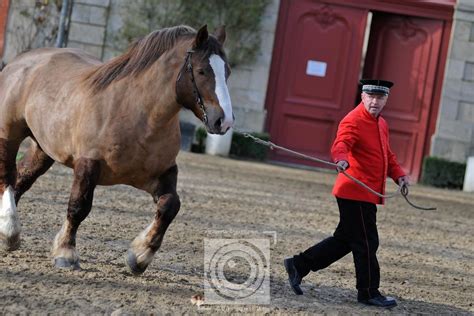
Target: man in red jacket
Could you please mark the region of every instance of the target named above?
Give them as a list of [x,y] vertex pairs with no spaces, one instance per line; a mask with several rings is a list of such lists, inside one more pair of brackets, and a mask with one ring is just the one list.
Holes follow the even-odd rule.
[[[352,251],[356,273],[356,287],[358,291],[358,301],[365,304],[383,307],[392,307],[397,305],[395,299],[383,296],[378,290],[380,281],[380,271],[376,253],[379,243],[376,222],[376,204],[384,204],[383,199],[371,193],[345,176],[339,173],[333,189],[339,208],[340,220],[334,234],[299,254],[284,260],[284,264],[289,277],[290,286],[297,295],[303,295],[300,285],[302,278],[312,271],[322,270]],[[331,149],[332,156],[337,165],[338,172],[344,171],[361,181],[377,192],[384,194],[386,177],[390,177],[400,185],[408,185],[408,179],[390,148],[388,127],[386,121],[379,115],[387,101],[392,82],[381,80],[361,80],[362,90],[362,102],[342,119],[339,125],[336,138]]]

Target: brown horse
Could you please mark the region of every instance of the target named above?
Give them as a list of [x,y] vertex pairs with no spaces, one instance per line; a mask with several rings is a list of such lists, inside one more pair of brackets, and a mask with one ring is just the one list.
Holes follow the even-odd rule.
[[[179,112],[182,106],[189,109],[204,122],[208,132],[223,134],[232,126],[234,119],[226,82],[230,71],[222,45],[226,36],[224,28],[219,28],[214,35],[209,35],[205,25],[197,32],[186,25],[154,31],[133,44],[127,52],[104,64],[84,52],[74,49],[40,49],[22,54],[6,66],[0,74],[0,196],[1,200],[0,219],[0,239],[7,250],[16,250],[20,244],[20,226],[16,209],[19,199],[32,185],[37,178],[48,170],[55,161],[74,169],[74,179],[65,222],[55,238],[52,250],[53,262],[56,267],[79,268],[79,258],[75,248],[75,237],[80,224],[90,213],[95,185],[127,184],[150,193],[158,206],[154,221],[133,240],[127,254],[127,262],[132,272],[138,274],[145,271],[162,242],[165,232],[179,210],[180,202],[176,189],[178,171],[175,160],[180,147]],[[20,164],[17,172],[15,159],[21,142],[28,136],[34,141]]]

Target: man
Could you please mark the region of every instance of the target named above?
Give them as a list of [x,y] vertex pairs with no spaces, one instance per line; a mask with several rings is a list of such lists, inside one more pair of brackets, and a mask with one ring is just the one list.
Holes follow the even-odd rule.
[[333,190],[339,208],[340,220],[334,234],[299,254],[284,260],[284,264],[289,277],[290,286],[297,295],[303,295],[300,285],[302,278],[312,271],[322,270],[352,251],[356,273],[356,287],[358,291],[358,301],[365,304],[383,307],[392,307],[397,305],[395,299],[383,296],[379,291],[380,271],[376,255],[379,243],[376,222],[376,204],[384,204],[383,199],[375,195],[346,177],[340,172],[344,171],[363,182],[378,193],[385,194],[385,182],[388,175],[400,185],[408,185],[408,179],[396,159],[389,146],[389,138],[387,122],[379,115],[387,101],[392,82],[381,80],[361,80],[362,90],[361,96],[362,102],[342,119],[339,125],[336,138],[331,149],[331,153],[339,172]]

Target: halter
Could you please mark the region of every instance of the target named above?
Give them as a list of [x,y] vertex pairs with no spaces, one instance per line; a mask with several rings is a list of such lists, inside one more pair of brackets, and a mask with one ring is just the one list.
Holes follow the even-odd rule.
[[203,120],[202,118],[203,123],[207,124],[208,119],[205,110],[203,101],[195,80],[193,70],[191,59],[191,56],[195,51],[191,49],[187,51],[185,61],[177,78],[176,83],[178,83],[182,76],[183,72],[183,70],[186,72],[190,72],[191,76],[191,81],[193,85],[193,93],[196,99],[196,103],[198,103],[202,111],[203,115]]

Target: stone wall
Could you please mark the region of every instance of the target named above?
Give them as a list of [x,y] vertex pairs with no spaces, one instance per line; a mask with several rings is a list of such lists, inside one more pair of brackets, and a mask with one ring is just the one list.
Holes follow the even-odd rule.
[[232,75],[229,79],[229,86],[236,118],[236,127],[246,130],[260,132],[264,130],[266,116],[265,101],[268,83],[272,57],[274,40],[278,16],[279,0],[273,0],[267,8],[262,21],[262,40],[260,52],[255,62],[251,65],[243,66],[237,69],[233,70]]
[[59,20],[59,8],[51,2],[46,5],[35,5],[35,2],[30,0],[15,0],[10,2],[7,22],[6,33],[4,44],[3,61],[8,62],[20,53],[24,51],[39,47],[54,46],[56,38],[54,29],[57,27]]
[[[8,19],[6,44],[3,59],[7,62],[25,50],[40,47],[54,46],[56,39],[55,32],[51,30],[58,25],[59,17],[59,12],[57,7],[50,1],[44,10],[39,10],[34,1],[30,0],[16,0],[11,2]],[[69,25],[69,32],[66,46],[80,48],[90,53],[98,58],[103,59],[105,43],[106,29],[108,22],[109,14],[110,0],[74,0],[71,17]],[[39,29],[36,25],[38,18],[43,18],[47,20],[47,23]]]
[[31,28],[31,23],[27,24],[26,19],[22,13],[23,10],[27,10],[27,6],[31,6],[25,1],[20,1],[15,3],[11,3],[9,10],[7,21],[6,32],[4,42],[4,49],[2,59],[6,63],[13,59],[17,55],[23,50],[26,45],[22,40],[24,32],[32,32],[26,28]]
[[74,0],[71,18],[70,27],[67,44],[67,47],[71,47],[80,48],[90,53],[100,59],[104,59],[105,49],[105,42],[107,26],[109,18],[110,0]]
[[124,52],[117,48],[116,39],[117,35],[119,31],[123,26],[124,22],[123,17],[126,13],[126,9],[125,4],[130,0],[112,0],[109,9],[109,15],[106,32],[103,60],[108,60]]
[[437,128],[432,140],[431,155],[459,162],[465,162],[468,156],[474,156],[474,0],[458,0],[458,4],[454,19],[453,31],[441,102]]

